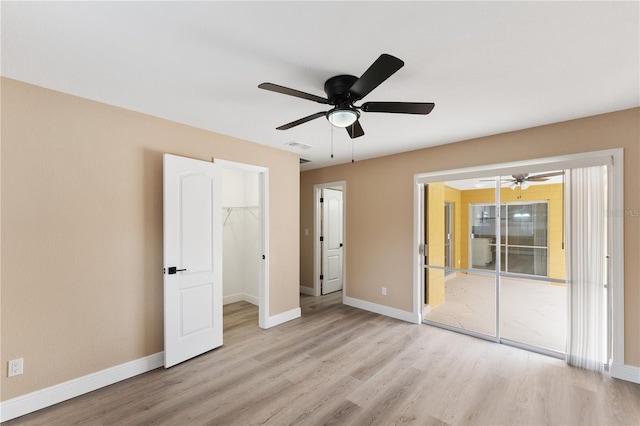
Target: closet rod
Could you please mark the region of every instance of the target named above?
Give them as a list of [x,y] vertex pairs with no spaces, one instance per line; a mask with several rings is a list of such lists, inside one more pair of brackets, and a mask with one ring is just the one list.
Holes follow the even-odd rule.
[[257,221],[259,218],[253,211],[253,209],[257,209],[260,207],[258,206],[246,206],[242,207],[221,207],[228,212],[223,223],[223,226],[225,226],[229,218],[231,213],[235,210],[246,210],[250,212],[254,217]]

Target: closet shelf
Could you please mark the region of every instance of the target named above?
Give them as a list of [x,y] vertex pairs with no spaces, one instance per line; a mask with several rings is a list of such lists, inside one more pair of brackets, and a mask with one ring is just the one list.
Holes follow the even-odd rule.
[[260,207],[258,206],[226,206],[221,209],[226,210],[227,214],[223,223],[223,226],[225,226],[232,212],[240,210],[244,210],[248,211],[253,215],[256,220],[259,220],[259,217],[253,212]]

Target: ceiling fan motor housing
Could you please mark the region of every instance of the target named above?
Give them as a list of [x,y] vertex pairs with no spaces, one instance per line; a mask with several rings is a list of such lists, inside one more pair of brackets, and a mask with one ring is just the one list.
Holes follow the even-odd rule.
[[327,95],[327,98],[330,105],[335,105],[339,107],[350,108],[352,100],[350,99],[349,90],[358,79],[357,77],[350,75],[338,75],[327,80],[324,85],[324,90]]

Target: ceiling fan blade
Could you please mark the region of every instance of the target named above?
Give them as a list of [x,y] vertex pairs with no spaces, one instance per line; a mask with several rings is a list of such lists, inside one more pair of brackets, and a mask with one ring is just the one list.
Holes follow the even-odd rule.
[[388,54],[382,54],[362,75],[351,87],[349,91],[353,100],[359,100],[363,98],[374,89],[397,71],[404,66],[404,62],[397,58]]
[[320,117],[325,116],[326,116],[326,112],[319,112],[308,116],[289,123],[278,127],[275,129],[280,130],[286,130],[299,125]]
[[542,182],[550,180],[548,178],[535,176],[536,177],[531,177],[526,179],[526,181],[535,182]]
[[271,83],[261,83],[258,88],[292,96],[313,101],[323,104],[328,104],[328,100],[324,98],[311,94],[293,89]]
[[564,175],[564,171],[558,171],[554,172],[539,174],[531,176],[528,177],[528,180],[533,180],[539,178],[547,178],[557,176]]
[[351,126],[347,127],[346,129],[350,137],[350,138],[354,139],[364,135],[365,133],[358,120],[354,122]]
[[366,102],[361,107],[362,110],[366,112],[380,112],[393,113],[416,114],[420,114],[425,115],[430,113],[434,109],[435,103],[400,102]]

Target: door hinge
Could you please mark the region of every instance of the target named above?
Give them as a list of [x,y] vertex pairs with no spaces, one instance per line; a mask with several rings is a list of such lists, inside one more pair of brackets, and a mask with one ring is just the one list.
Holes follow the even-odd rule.
[[320,242],[323,242],[324,240],[323,236],[320,236]]
[[322,196],[320,199],[320,203],[323,203],[324,202],[324,198]]
[[324,278],[322,274],[320,276],[320,280],[323,280]]

